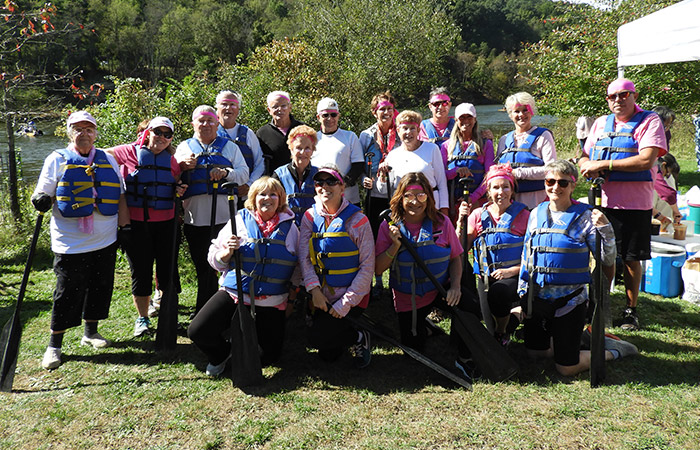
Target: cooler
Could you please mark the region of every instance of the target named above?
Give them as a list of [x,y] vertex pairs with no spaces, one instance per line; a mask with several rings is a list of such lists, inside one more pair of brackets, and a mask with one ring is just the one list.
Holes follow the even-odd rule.
[[681,269],[686,259],[686,249],[681,246],[651,241],[651,260],[643,261],[643,273],[640,288],[643,291],[652,294],[660,295],[664,297],[676,297],[680,295],[682,291],[682,286]]

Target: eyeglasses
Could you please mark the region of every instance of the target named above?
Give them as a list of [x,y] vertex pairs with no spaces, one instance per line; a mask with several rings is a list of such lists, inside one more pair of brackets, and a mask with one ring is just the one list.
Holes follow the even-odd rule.
[[442,100],[444,101],[438,101],[430,104],[434,107],[437,108],[448,104],[450,102]]
[[324,178],[326,179],[322,179],[314,180],[314,186],[316,187],[320,187],[324,186],[324,184],[329,187],[332,187],[337,185],[341,182],[337,179],[335,178]]
[[156,136],[160,137],[161,136],[165,138],[166,139],[170,139],[174,136],[172,131],[163,131],[159,129],[151,129],[152,133]]
[[427,199],[427,193],[423,192],[420,192],[416,194],[409,192],[403,194],[403,199],[406,201],[411,202],[417,199],[419,203],[424,203]]
[[563,179],[559,179],[549,178],[544,180],[546,185],[551,187],[558,183],[560,187],[565,188],[567,188],[572,181]]
[[321,117],[325,119],[330,118],[328,117],[335,118],[340,114],[335,112],[333,113],[325,113],[321,114]]
[[621,100],[625,100],[633,93],[629,91],[625,91],[614,94],[607,95],[607,99],[611,101]]

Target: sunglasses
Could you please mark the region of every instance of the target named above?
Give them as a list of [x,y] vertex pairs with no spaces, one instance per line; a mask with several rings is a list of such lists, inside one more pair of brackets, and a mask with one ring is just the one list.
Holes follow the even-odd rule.
[[321,117],[326,119],[330,117],[332,118],[336,118],[339,114],[334,112],[335,113],[325,113],[321,114]]
[[558,183],[560,187],[564,188],[568,187],[571,182],[572,184],[572,181],[563,179],[559,179],[549,178],[544,180],[546,185],[551,187]]
[[628,91],[623,91],[625,92],[621,92],[614,94],[607,95],[607,99],[611,101],[615,101],[619,99],[621,100],[625,100],[633,93]]
[[324,178],[326,179],[322,179],[314,180],[314,186],[316,187],[320,187],[324,186],[324,184],[329,187],[332,187],[337,185],[341,182],[335,178]]
[[167,139],[171,139],[173,136],[173,132],[171,131],[163,131],[159,129],[152,129],[151,131],[154,135],[159,137],[162,136]]
[[417,199],[419,203],[424,203],[427,199],[427,194],[424,192],[420,192],[417,194],[412,193],[408,192],[408,193],[403,194],[403,199],[406,201],[411,202]]
[[438,101],[430,104],[436,108],[440,107],[441,106],[446,105],[450,102],[446,101]]

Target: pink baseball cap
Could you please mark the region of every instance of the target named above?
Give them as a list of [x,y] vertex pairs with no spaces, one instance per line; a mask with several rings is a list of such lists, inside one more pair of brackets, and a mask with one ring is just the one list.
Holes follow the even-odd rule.
[[607,91],[607,95],[610,95],[619,92],[623,91],[636,92],[635,85],[631,80],[624,78],[618,78],[609,84]]
[[332,168],[327,167],[323,167],[317,170],[319,171],[314,175],[313,179],[316,180],[320,179],[320,175],[324,174],[328,174],[332,176],[336,179],[341,183],[344,184],[344,180],[342,175],[337,171]]

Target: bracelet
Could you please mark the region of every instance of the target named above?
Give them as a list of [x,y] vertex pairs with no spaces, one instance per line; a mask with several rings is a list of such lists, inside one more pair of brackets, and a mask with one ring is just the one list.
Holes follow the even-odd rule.
[[658,219],[661,215],[661,212],[657,212],[653,217],[654,219]]
[[613,169],[613,161],[611,158],[609,162],[609,168],[608,166],[609,171],[612,171]]
[[391,255],[389,252],[389,250],[386,250],[385,253],[392,261],[394,259],[396,255]]

